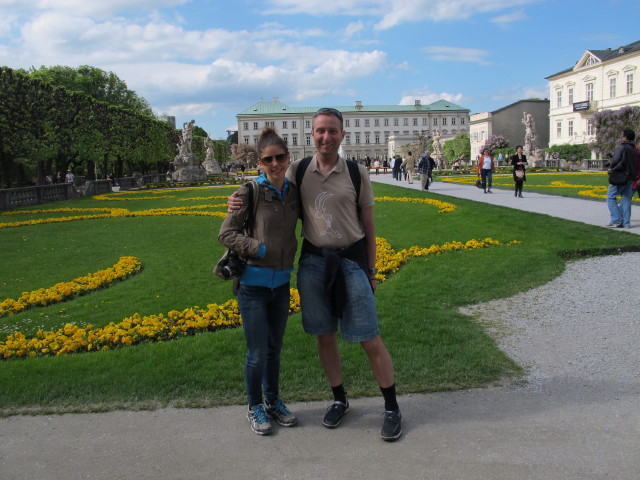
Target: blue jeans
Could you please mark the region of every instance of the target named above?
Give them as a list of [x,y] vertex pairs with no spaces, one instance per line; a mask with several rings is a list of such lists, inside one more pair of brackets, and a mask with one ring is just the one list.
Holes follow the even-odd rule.
[[491,189],[492,185],[492,170],[490,169],[484,169],[484,167],[481,171],[481,179],[483,187],[485,192]]
[[[607,203],[610,213],[611,223],[615,223],[622,224],[625,228],[630,228],[631,209],[631,205],[633,193],[632,186],[632,180],[629,180],[626,185],[618,186],[610,184],[607,193]],[[621,203],[618,204],[616,196],[621,196]]]
[[250,407],[263,402],[263,390],[266,398],[271,404],[279,397],[279,385],[280,357],[289,309],[290,288],[288,283],[273,289],[265,287],[240,285],[238,289],[238,300],[247,346],[247,352],[244,369],[247,398]]

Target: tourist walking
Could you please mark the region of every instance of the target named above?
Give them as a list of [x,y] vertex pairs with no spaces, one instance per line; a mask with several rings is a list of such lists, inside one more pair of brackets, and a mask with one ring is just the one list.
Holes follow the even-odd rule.
[[254,432],[259,435],[270,435],[273,430],[269,417],[275,419],[280,426],[289,427],[296,425],[297,419],[281,399],[279,391],[280,357],[286,325],[289,313],[290,281],[297,244],[295,231],[299,213],[299,199],[297,189],[285,176],[290,157],[287,145],[272,128],[264,128],[258,142],[258,162],[263,172],[257,179],[257,197],[253,197],[254,189],[250,182],[240,188],[235,194],[243,201],[240,209],[228,215],[221,226],[218,239],[222,244],[236,252],[247,262],[238,281],[237,295],[247,347],[244,369],[246,392],[248,403],[247,417]]
[[495,164],[492,156],[489,149],[485,148],[482,154],[479,159],[478,166],[478,177],[481,177],[482,188],[484,189],[484,193],[492,193],[491,189],[492,185],[492,174],[495,170]]
[[520,144],[516,148],[516,154],[510,157],[510,162],[513,168],[513,177],[515,185],[515,191],[514,196],[522,198],[523,183],[526,181],[526,174],[525,167],[528,163],[526,157],[523,153],[523,148]]
[[405,169],[406,173],[406,178],[409,184],[413,184],[413,176],[415,169],[415,159],[412,155],[412,151],[409,151],[403,161],[402,165]]
[[432,181],[432,172],[435,167],[435,161],[430,155],[430,151],[425,151],[425,154],[421,158],[418,164],[418,172],[421,176],[421,184],[422,190],[429,190],[429,186]]
[[[631,203],[633,194],[632,185],[636,175],[637,157],[637,152],[634,145],[635,133],[632,129],[624,129],[622,135],[622,143],[614,150],[609,167],[609,185],[607,193],[607,204],[610,214],[610,223],[605,226],[612,228],[630,228],[631,208]],[[617,173],[621,174],[623,180],[612,183],[612,177]],[[617,199],[618,195],[621,199],[619,205]]]

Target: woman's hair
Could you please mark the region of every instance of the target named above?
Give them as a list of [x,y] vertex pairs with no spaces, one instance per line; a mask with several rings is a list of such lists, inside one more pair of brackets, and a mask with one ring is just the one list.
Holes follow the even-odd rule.
[[261,152],[267,147],[272,145],[276,145],[281,147],[288,155],[289,152],[288,147],[285,141],[277,134],[275,129],[271,127],[265,127],[262,131],[257,144],[258,156],[261,157]]

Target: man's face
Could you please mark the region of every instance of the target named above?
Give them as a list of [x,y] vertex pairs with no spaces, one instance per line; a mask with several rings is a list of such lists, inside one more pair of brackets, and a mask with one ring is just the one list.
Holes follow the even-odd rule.
[[313,121],[313,127],[312,134],[316,148],[319,154],[328,156],[333,155],[337,155],[340,145],[345,135],[340,120],[336,117],[332,115],[326,115],[322,114],[315,117]]

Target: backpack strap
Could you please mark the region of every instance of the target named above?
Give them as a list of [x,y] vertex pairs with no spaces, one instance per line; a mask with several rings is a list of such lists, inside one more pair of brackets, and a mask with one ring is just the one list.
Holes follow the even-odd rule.
[[253,233],[253,229],[258,200],[259,190],[259,185],[257,181],[252,179],[245,183],[247,187],[249,187],[248,193],[249,197],[249,204],[253,206],[245,222],[244,230],[251,236]]

